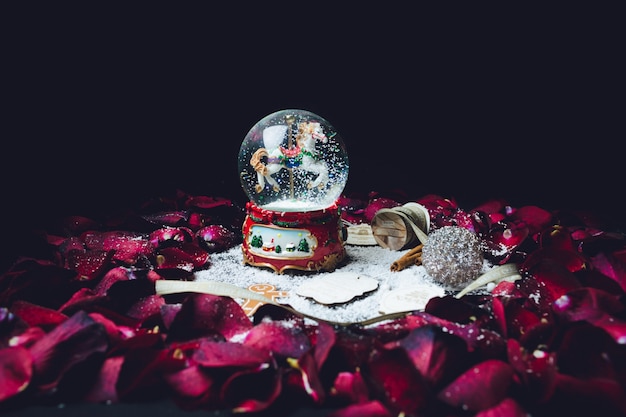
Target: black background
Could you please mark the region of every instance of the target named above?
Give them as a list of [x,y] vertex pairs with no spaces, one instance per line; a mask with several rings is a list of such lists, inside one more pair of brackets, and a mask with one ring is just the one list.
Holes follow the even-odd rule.
[[489,198],[505,198],[514,205],[533,204],[548,208],[580,208],[601,211],[621,226],[624,207],[623,182],[624,99],[622,58],[624,33],[616,10],[594,6],[480,8],[450,4],[438,10],[422,10],[391,3],[366,5],[359,2],[338,5],[310,2],[299,5],[231,2],[229,6],[177,4],[64,5],[52,3],[30,4],[3,13],[3,147],[0,170],[2,213],[5,225],[5,257],[13,255],[23,230],[69,214],[98,215],[128,207],[178,188],[191,193],[245,199],[239,183],[236,160],[241,142],[250,128],[265,115],[288,107],[309,110],[328,120],[341,135],[348,149],[350,172],[346,192],[401,188],[416,196],[434,193],[455,199],[467,209]]

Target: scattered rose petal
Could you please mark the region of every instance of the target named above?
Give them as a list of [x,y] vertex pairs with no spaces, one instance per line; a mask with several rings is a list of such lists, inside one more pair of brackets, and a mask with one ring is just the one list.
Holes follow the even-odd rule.
[[393,417],[390,411],[383,406],[378,400],[352,404],[344,408],[333,411],[327,417]]
[[11,312],[19,317],[30,326],[34,326],[41,327],[45,329],[48,329],[62,323],[67,319],[66,315],[55,310],[37,305],[26,301],[17,300],[11,307]]
[[495,359],[489,359],[474,366],[462,374],[450,384],[439,392],[438,397],[441,401],[452,406],[471,411],[477,411],[486,410],[495,406],[506,398],[513,380],[513,369],[508,363]]
[[29,386],[33,371],[32,357],[26,348],[20,346],[16,347],[0,348],[0,379],[2,382],[0,385],[0,402],[1,402],[22,392]]
[[69,369],[85,360],[93,354],[102,353],[107,349],[108,343],[105,328],[83,312],[78,312],[56,327],[30,347],[29,351],[33,359],[34,382],[40,390],[45,391],[53,390]]
[[363,371],[364,378],[372,388],[374,395],[379,396],[385,405],[398,413],[409,415],[416,415],[425,410],[431,405],[432,394],[425,380],[413,365],[410,359],[404,350],[396,348],[382,351],[367,363],[367,367]]
[[210,253],[214,253],[221,252],[233,246],[237,242],[235,233],[231,230],[221,225],[209,225],[199,230],[196,233],[197,238],[201,246],[206,249]]
[[310,348],[310,342],[305,332],[299,326],[295,325],[290,321],[271,321],[265,320],[250,329],[244,340],[244,344],[260,349],[265,349],[283,357],[299,358],[305,352]]

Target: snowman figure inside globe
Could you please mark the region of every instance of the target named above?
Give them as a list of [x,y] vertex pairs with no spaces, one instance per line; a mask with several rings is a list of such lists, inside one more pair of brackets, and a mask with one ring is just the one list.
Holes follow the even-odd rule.
[[247,214],[243,227],[243,247],[244,263],[256,266],[269,267],[279,274],[288,269],[311,271],[332,271],[345,257],[345,251],[339,211],[337,201],[347,182],[349,165],[345,146],[341,138],[330,124],[323,118],[309,111],[294,109],[278,111],[266,116],[253,126],[243,140],[239,153],[238,164],[241,184],[250,201],[246,207]]

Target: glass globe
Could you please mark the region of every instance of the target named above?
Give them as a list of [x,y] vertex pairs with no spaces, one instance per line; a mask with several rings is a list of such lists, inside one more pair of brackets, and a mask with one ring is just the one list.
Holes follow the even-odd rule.
[[286,109],[267,115],[252,127],[242,142],[238,158],[238,167],[242,186],[250,201],[264,209],[283,212],[294,211],[308,211],[324,209],[333,205],[342,193],[348,178],[349,164],[345,146],[340,136],[325,119],[309,111],[294,109]]

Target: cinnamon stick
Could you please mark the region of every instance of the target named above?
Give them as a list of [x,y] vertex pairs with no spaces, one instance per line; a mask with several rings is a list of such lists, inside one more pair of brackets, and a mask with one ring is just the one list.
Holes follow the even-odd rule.
[[423,244],[419,244],[410,250],[398,259],[392,263],[390,267],[391,271],[400,271],[412,265],[420,265],[421,263],[422,252]]

